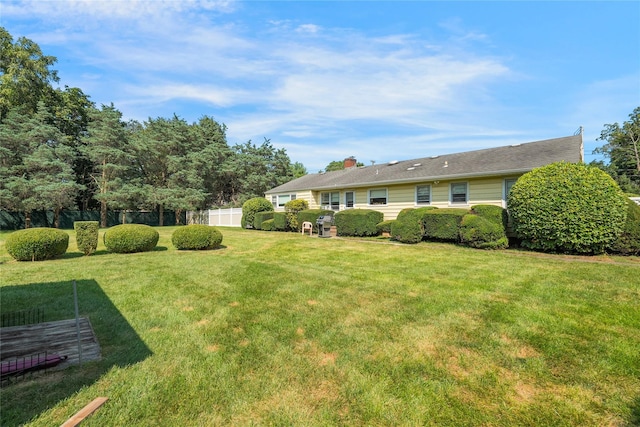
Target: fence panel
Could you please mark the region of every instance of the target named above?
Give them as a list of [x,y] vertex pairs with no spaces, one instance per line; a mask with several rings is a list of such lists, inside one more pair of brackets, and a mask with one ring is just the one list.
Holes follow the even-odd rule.
[[187,224],[203,224],[213,226],[218,226],[241,227],[242,209],[240,208],[229,208],[227,209],[213,209],[206,211],[195,211],[187,213]]

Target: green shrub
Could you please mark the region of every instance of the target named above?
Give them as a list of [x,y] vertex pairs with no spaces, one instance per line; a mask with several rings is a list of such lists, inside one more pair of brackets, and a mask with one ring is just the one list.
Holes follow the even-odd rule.
[[301,224],[298,220],[298,213],[304,210],[308,209],[308,201],[301,199],[296,199],[285,203],[285,211],[287,219],[287,229],[293,231],[301,231]]
[[621,234],[611,246],[609,249],[614,252],[625,255],[640,255],[640,206],[630,199],[627,199],[627,216],[623,230]]
[[627,213],[626,198],[612,178],[600,169],[583,164],[575,164],[560,162],[535,169],[519,178],[510,191],[508,198],[508,207],[513,223],[513,229],[523,246],[536,250],[570,253],[602,253],[607,247],[611,246],[622,233]]
[[301,224],[306,221],[307,222],[311,222],[313,226],[313,231],[317,233],[318,231],[316,222],[320,216],[329,215],[334,216],[335,212],[331,210],[319,209],[306,209],[298,212],[298,223]]
[[499,206],[491,205],[475,205],[471,207],[472,213],[496,223],[501,224],[506,230],[508,219],[508,215],[507,210]]
[[383,221],[384,217],[383,213],[374,210],[366,209],[351,209],[338,212],[334,215],[334,222],[339,236],[374,236],[378,234],[377,224]]
[[274,213],[273,211],[264,211],[260,212],[256,212],[253,224],[255,229],[260,230],[262,229],[262,223],[267,220],[272,219],[273,219]]
[[391,233],[392,224],[396,221],[394,220],[385,220],[387,221],[383,221],[376,225],[376,228],[378,232],[378,234],[383,233]]
[[392,225],[391,234],[394,239],[404,243],[417,243],[423,240],[425,234],[424,221],[424,213],[437,209],[436,207],[426,206],[427,207],[415,208],[411,208],[403,209],[398,215],[397,219]]
[[242,206],[242,213],[241,224],[242,228],[255,228],[254,226],[255,214],[258,212],[269,211],[273,211],[274,209],[273,205],[266,198],[262,197],[256,197],[246,201]]
[[286,213],[284,212],[275,212],[273,218],[273,229],[277,231],[286,231],[287,229],[287,220]]
[[110,228],[106,230],[103,236],[104,243],[108,250],[115,253],[130,253],[152,251],[155,247],[159,238],[159,233],[150,226],[141,224],[122,224]]
[[174,247],[179,250],[202,250],[213,249],[219,247],[223,239],[222,233],[217,228],[206,225],[196,224],[192,224],[178,228],[172,233],[171,240]]
[[444,208],[425,212],[423,219],[425,234],[426,239],[450,241],[458,242],[459,238],[459,226],[463,217],[469,212],[465,209],[455,208]]
[[474,214],[467,214],[462,219],[459,230],[460,238],[460,242],[471,247],[483,249],[503,249],[508,247],[508,239],[505,233],[505,229],[501,222],[497,222],[495,216],[492,220],[482,216]]
[[274,221],[273,219],[269,219],[262,222],[262,230],[265,231],[273,231],[274,229],[274,224],[273,226]]
[[84,255],[90,255],[95,252],[98,243],[99,235],[99,221],[76,221],[74,224],[74,229],[76,233],[76,241],[78,250],[84,253]]
[[19,261],[40,261],[55,258],[64,254],[68,247],[69,239],[69,235],[64,231],[52,228],[31,228],[13,232],[7,236],[5,243],[5,247],[8,253],[15,259]]

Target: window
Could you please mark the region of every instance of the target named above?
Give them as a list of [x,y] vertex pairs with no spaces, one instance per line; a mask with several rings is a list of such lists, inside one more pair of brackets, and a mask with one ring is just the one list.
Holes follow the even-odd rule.
[[272,195],[271,198],[271,202],[274,208],[277,207],[277,197],[276,195]]
[[505,179],[504,183],[505,187],[504,198],[506,200],[514,184],[516,183],[517,179]]
[[431,190],[431,186],[429,185],[422,185],[416,187],[416,204],[429,204],[431,203],[430,196]]
[[345,207],[348,208],[353,208],[355,204],[355,193],[352,191],[349,191],[345,192]]
[[321,194],[321,205],[323,209],[331,209],[337,211],[339,210],[340,202],[340,192],[326,192]]
[[[285,194],[283,195],[278,195],[277,198],[277,207],[284,207],[284,205],[288,202],[292,200],[296,200],[296,195],[294,194]],[[272,204],[273,202],[273,197],[275,197],[276,196],[272,196]]]
[[450,189],[450,201],[453,205],[455,203],[466,204],[468,196],[467,193],[467,183],[452,183]]
[[377,189],[375,190],[369,190],[369,205],[386,205],[387,203],[387,190],[385,189]]

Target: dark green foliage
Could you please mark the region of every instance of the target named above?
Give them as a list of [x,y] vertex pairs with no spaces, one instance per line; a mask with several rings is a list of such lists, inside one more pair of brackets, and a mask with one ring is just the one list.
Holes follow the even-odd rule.
[[254,225],[255,215],[257,212],[272,211],[274,210],[273,206],[268,200],[263,197],[256,197],[248,200],[243,204],[242,209],[243,214],[241,221],[241,226],[244,228],[255,228]]
[[86,255],[90,255],[96,250],[99,236],[99,221],[76,221],[74,224],[74,229],[76,233],[76,241],[78,249]]
[[273,211],[263,211],[261,212],[257,212],[255,215],[253,224],[255,229],[260,230],[262,229],[262,223],[267,220],[273,219],[274,213]]
[[611,251],[625,255],[640,255],[640,206],[630,199],[627,199],[627,216],[623,231],[616,241],[611,245],[610,249]]
[[383,221],[376,225],[376,227],[378,231],[378,233],[391,233],[392,224],[396,221],[394,220],[385,220],[387,221]]
[[292,231],[301,231],[301,224],[298,220],[298,213],[304,210],[308,209],[308,201],[301,199],[296,199],[285,203],[285,210],[287,218],[287,228]]
[[613,244],[623,230],[627,213],[626,197],[613,179],[600,169],[582,164],[575,164],[560,162],[536,169],[522,176],[511,189],[508,199],[508,207],[512,218],[514,232],[522,241],[522,246],[537,250],[568,253],[596,254],[604,252],[605,248]]
[[450,241],[459,241],[459,226],[463,217],[469,212],[465,209],[455,208],[444,208],[425,212],[423,219],[425,233],[425,237],[428,239]]
[[205,225],[197,224],[192,224],[178,228],[172,233],[171,240],[174,247],[179,250],[202,250],[213,249],[219,247],[223,238],[222,234],[217,228]]
[[385,219],[383,213],[374,210],[364,209],[351,209],[348,210],[337,212],[334,217],[334,222],[339,236],[371,236],[378,235],[379,232],[376,226]]
[[501,222],[493,221],[483,216],[472,214],[468,214],[463,217],[460,225],[459,234],[461,243],[471,247],[483,249],[503,249],[508,247],[508,239],[505,233],[504,227]]
[[112,227],[105,231],[103,237],[104,243],[109,251],[117,253],[129,253],[150,251],[154,249],[159,239],[159,234],[156,230],[149,226],[140,224],[124,224]]
[[273,219],[269,219],[262,222],[262,230],[265,231],[273,231],[274,229],[274,221]]
[[274,213],[273,222],[273,229],[279,231],[286,231],[287,229],[287,218],[285,213],[283,212],[276,212]]
[[318,209],[306,209],[298,212],[298,223],[301,224],[306,221],[310,222],[312,223],[314,232],[318,232],[316,222],[320,216],[329,215],[333,215],[336,213],[332,210]]
[[424,221],[424,215],[428,212],[437,209],[436,207],[427,206],[427,207],[403,209],[398,215],[397,219],[392,225],[391,230],[391,234],[394,239],[404,243],[418,243],[423,239],[425,234]]
[[499,206],[491,205],[476,205],[471,208],[471,212],[486,219],[496,223],[501,224],[506,228],[508,220],[508,215],[507,210]]
[[51,259],[62,255],[67,251],[69,240],[69,235],[63,231],[51,228],[32,228],[28,229],[16,231],[8,235],[5,242],[5,247],[8,253],[15,259],[19,261],[37,261]]

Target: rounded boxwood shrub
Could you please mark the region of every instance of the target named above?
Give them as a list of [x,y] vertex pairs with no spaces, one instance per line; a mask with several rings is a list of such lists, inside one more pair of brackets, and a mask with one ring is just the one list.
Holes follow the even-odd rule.
[[273,205],[266,198],[262,197],[256,197],[246,201],[242,207],[242,213],[241,224],[242,228],[255,228],[254,226],[255,214],[258,212],[269,211],[273,211],[274,209]]
[[272,231],[275,229],[274,226],[274,221],[273,219],[269,219],[262,222],[262,230],[265,231]]
[[90,255],[96,250],[99,236],[99,221],[74,221],[74,229],[76,233],[76,241],[78,249],[86,255]]
[[7,236],[5,243],[5,247],[8,253],[15,259],[19,261],[38,261],[50,259],[63,255],[67,250],[69,242],[69,235],[64,231],[52,228],[31,228],[13,232]]
[[342,211],[336,213],[334,217],[334,222],[339,236],[374,236],[380,234],[376,226],[384,220],[384,214],[378,211],[367,209],[350,209]]
[[460,208],[443,208],[425,212],[423,216],[424,231],[426,239],[457,242],[459,239],[459,227],[463,217],[468,214],[468,210]]
[[144,252],[153,250],[158,242],[159,234],[155,229],[150,226],[141,224],[122,224],[110,228],[105,231],[103,238],[105,246],[109,251],[117,253],[127,253]]
[[611,246],[609,249],[613,252],[625,255],[640,255],[640,206],[630,199],[627,199],[627,216],[623,230],[621,234]]
[[202,250],[213,249],[219,247],[223,239],[222,233],[216,228],[211,226],[199,224],[190,224],[176,229],[172,234],[171,240],[174,247],[179,250]]
[[514,232],[522,241],[522,246],[537,250],[568,253],[595,254],[601,253],[614,242],[623,231],[627,213],[626,197],[612,178],[602,170],[589,165],[560,162],[535,169],[519,178],[510,191],[508,198],[508,208],[512,219]]
[[274,215],[274,211],[264,211],[260,212],[257,212],[255,215],[253,224],[254,228],[258,230],[262,230],[262,223],[267,220],[272,219]]
[[419,243],[425,237],[424,216],[426,212],[437,209],[436,207],[426,206],[427,207],[415,208],[407,208],[402,210],[398,215],[396,222],[392,223],[391,234],[394,239],[404,243]]
[[463,217],[460,226],[460,242],[470,247],[484,249],[504,249],[508,247],[508,240],[502,223],[495,220],[490,220],[482,216],[474,214],[468,214]]
[[376,226],[378,233],[391,233],[392,224],[396,221],[394,220],[387,220],[379,223]]

